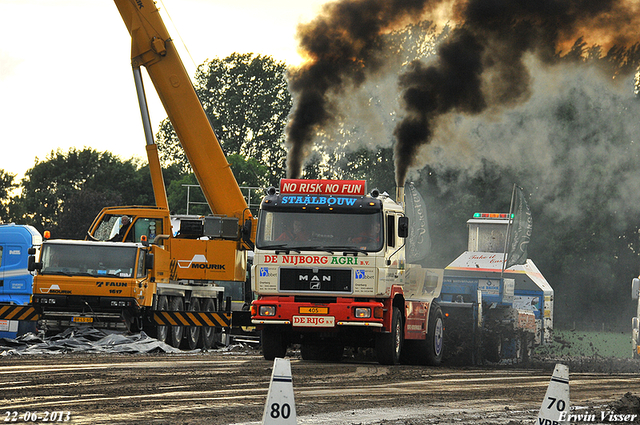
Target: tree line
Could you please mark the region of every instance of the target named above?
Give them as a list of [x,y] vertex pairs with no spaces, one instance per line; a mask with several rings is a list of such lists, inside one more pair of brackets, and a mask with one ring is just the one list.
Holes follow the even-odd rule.
[[[629,172],[637,152],[631,148],[636,129],[632,126],[623,131],[616,124],[583,130],[599,116],[616,117],[640,110],[637,101],[613,97],[605,99],[608,110],[591,112],[580,107],[584,103],[598,108],[602,98],[579,86],[554,99],[534,118],[553,128],[569,128],[572,137],[562,138],[554,134],[552,164],[560,168],[574,160],[575,152],[588,145],[585,155],[593,155],[592,179],[582,179],[576,169],[560,172],[552,186],[547,180],[553,172],[518,158],[518,151],[506,160],[488,155],[476,156],[472,166],[461,167],[464,155],[447,153],[447,147],[433,147],[426,165],[409,175],[427,202],[432,248],[428,266],[443,268],[467,249],[467,220],[476,212],[508,212],[513,183],[523,186],[533,213],[534,227],[528,253],[555,290],[555,317],[558,325],[570,326],[574,321],[598,327],[603,323],[626,330],[634,309],[629,290],[631,278],[639,273],[639,204],[634,202],[633,184],[629,190],[604,184],[605,167],[595,165],[605,134],[609,152],[616,148],[627,152],[627,161],[621,160],[617,173]],[[198,67],[194,85],[240,186],[263,187],[276,186],[286,171],[285,129],[293,101],[287,88],[286,65],[268,56],[236,53],[226,58],[209,60]],[[54,151],[31,167],[19,183],[12,174],[0,169],[0,220],[35,226],[39,231],[50,230],[56,238],[83,239],[89,226],[102,207],[117,205],[154,205],[149,169],[145,161],[121,158],[109,152],[100,152],[87,148]],[[323,129],[302,173],[305,178],[365,179],[369,188],[395,193],[393,139],[367,130],[347,109],[339,129]],[[186,213],[186,184],[197,184],[169,120],[163,120],[157,135],[170,209],[174,214]],[[388,55],[402,54],[389,72],[399,74],[408,60],[432,55],[434,45],[447,34],[448,28],[438,31],[428,22],[388,35],[388,41],[404,48],[389,51]],[[564,64],[579,62],[617,75],[621,67],[638,67],[638,50],[603,54],[579,41],[564,57]],[[383,108],[387,100],[380,89],[383,80],[373,80],[367,93],[369,112]],[[485,150],[491,150],[492,127],[484,121],[472,129],[468,143],[486,143]],[[532,111],[513,109],[508,117],[524,129],[532,118]],[[586,190],[595,179],[603,184],[590,195]],[[207,209],[196,205],[189,212],[207,215]],[[196,190],[190,194],[192,200],[205,202]],[[542,148],[538,155],[551,154]],[[569,215],[569,208],[579,211]]]

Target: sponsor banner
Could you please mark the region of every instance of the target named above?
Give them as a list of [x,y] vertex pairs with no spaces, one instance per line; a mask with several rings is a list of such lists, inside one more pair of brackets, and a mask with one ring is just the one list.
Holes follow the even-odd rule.
[[311,180],[289,179],[281,179],[280,184],[280,194],[311,194],[334,195],[345,195],[364,196],[366,192],[366,182],[363,180]]
[[264,264],[281,264],[285,265],[287,264],[295,266],[300,265],[368,265],[369,260],[359,260],[358,257],[336,256],[331,257],[316,255],[264,255]]
[[298,195],[286,195],[281,197],[281,201],[283,205],[287,204],[304,205],[310,206],[310,205],[335,207],[336,206],[352,206],[356,204],[357,198],[348,196],[314,196],[304,195],[306,196]]
[[335,327],[335,317],[331,316],[293,316],[292,326],[307,327]]
[[525,264],[528,256],[528,245],[530,241],[532,230],[532,215],[524,196],[522,189],[516,186],[515,191],[516,198],[515,203],[514,217],[512,223],[511,235],[509,241],[507,256],[507,260],[505,265],[505,269],[509,269],[513,265]]

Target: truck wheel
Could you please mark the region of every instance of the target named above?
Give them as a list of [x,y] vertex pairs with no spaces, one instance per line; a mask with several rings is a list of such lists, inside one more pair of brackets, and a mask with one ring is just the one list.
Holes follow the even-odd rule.
[[[219,337],[220,333],[218,329],[214,327],[203,327],[200,332],[200,338],[199,347],[205,349],[209,349],[214,346],[219,342]],[[210,312],[216,311],[214,300],[210,298],[204,300],[201,311]]]
[[376,335],[375,342],[375,346],[376,356],[379,363],[385,365],[394,365],[399,363],[400,355],[403,343],[403,332],[402,319],[400,311],[397,307],[393,307],[391,332],[387,333],[380,333]]
[[[184,326],[171,326],[169,334],[169,344],[175,348],[179,348],[183,337],[184,331]],[[175,297],[171,297],[170,306],[170,311],[184,311],[184,303],[182,297],[177,296]]]
[[[145,330],[148,334],[150,336],[164,343],[167,339],[168,330],[168,326],[158,325],[151,318],[150,322],[145,320],[146,326]],[[166,296],[159,296],[158,299],[156,309],[153,311],[164,311],[168,310],[168,300]]]
[[428,332],[426,338],[426,342],[425,346],[426,350],[425,355],[427,365],[436,366],[440,365],[443,356],[444,326],[444,317],[438,304],[433,303],[430,310],[429,317]]
[[273,360],[277,357],[282,358],[286,357],[287,344],[281,331],[277,329],[266,328],[262,330],[262,343],[263,355],[266,360]]
[[502,334],[496,334],[484,339],[483,344],[483,357],[488,361],[494,363],[498,363],[502,358]]
[[[182,349],[196,350],[200,337],[201,328],[197,326],[191,326],[185,328],[184,332],[185,334],[185,338],[182,345]],[[200,304],[198,298],[191,298],[190,305],[188,311],[196,312],[200,311]]]

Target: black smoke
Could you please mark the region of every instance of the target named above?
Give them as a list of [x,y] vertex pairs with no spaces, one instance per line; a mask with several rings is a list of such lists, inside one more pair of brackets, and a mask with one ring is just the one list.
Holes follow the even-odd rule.
[[[332,125],[335,114],[329,96],[346,95],[350,89],[359,87],[367,77],[382,67],[379,52],[381,35],[404,25],[431,18],[435,11],[446,10],[455,27],[428,63],[417,62],[410,64],[408,71],[399,77],[403,111],[394,131],[395,142],[396,183],[402,185],[410,167],[425,165],[416,163],[419,149],[430,142],[442,116],[451,112],[473,115],[488,111],[496,111],[522,103],[531,97],[531,76],[526,61],[527,55],[534,55],[542,64],[553,65],[578,42],[598,44],[609,52],[626,52],[637,47],[640,14],[635,3],[618,0],[499,0],[441,1],[432,0],[390,1],[381,0],[345,1],[327,4],[321,15],[309,24],[300,26],[298,35],[301,49],[310,59],[302,67],[290,73],[289,79],[294,98],[294,106],[287,132],[289,150],[287,170],[290,177],[299,177],[305,157],[311,148],[315,134],[324,126]],[[636,71],[633,65],[624,71]]]

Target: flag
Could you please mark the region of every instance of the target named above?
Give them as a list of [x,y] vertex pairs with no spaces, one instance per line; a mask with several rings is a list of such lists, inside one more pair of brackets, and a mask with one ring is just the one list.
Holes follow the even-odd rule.
[[421,195],[411,182],[405,188],[405,208],[406,214],[409,219],[409,234],[406,243],[406,255],[407,263],[414,264],[426,258],[430,250],[431,244],[427,218],[426,204]]
[[531,212],[528,206],[521,188],[517,186],[515,188],[515,202],[514,211],[510,241],[507,250],[507,258],[505,270],[514,265],[526,264],[528,246],[530,239],[533,225]]

